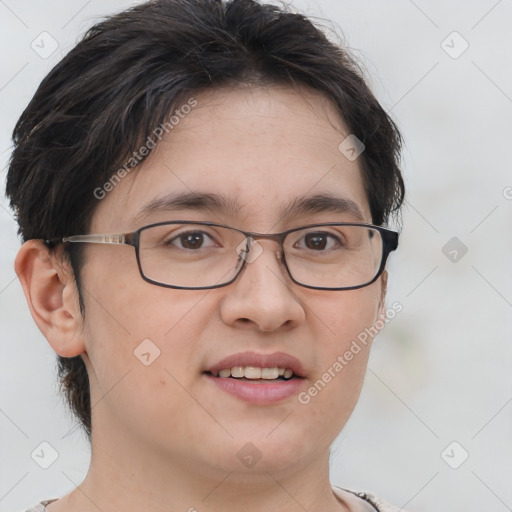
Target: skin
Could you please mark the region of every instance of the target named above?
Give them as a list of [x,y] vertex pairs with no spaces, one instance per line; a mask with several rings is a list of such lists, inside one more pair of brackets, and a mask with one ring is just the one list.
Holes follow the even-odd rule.
[[[273,405],[251,405],[223,392],[201,374],[214,363],[231,354],[248,350],[263,353],[279,351],[294,355],[303,363],[307,377],[303,390],[309,388],[347,350],[359,333],[376,322],[383,313],[386,274],[370,286],[352,291],[318,291],[293,284],[277,257],[275,241],[259,240],[263,253],[230,286],[209,290],[179,290],[154,286],[140,278],[133,247],[87,244],[82,276],[85,316],[80,315],[77,290],[70,269],[58,254],[50,255],[41,242],[32,240],[21,246],[15,265],[34,319],[56,353],[66,357],[83,355],[91,383],[93,439],[90,470],[80,487],[47,507],[48,512],[170,510],[211,512],[232,509],[324,512],[368,510],[363,502],[346,492],[341,501],[332,494],[328,472],[329,446],[346,423],[359,397],[371,345],[366,347],[306,406],[293,397]],[[350,199],[358,205],[366,222],[372,223],[358,160],[351,162],[340,153],[337,146],[349,133],[332,104],[313,90],[274,86],[221,89],[195,94],[199,105],[161,142],[137,172],[128,175],[97,205],[90,228],[90,233],[126,233],[149,223],[175,219],[212,220],[249,231],[272,233],[315,222],[356,221],[351,215],[327,213],[280,219],[279,208],[300,195],[322,192]],[[235,218],[226,213],[195,211],[159,211],[135,223],[129,220],[145,204],[164,192],[192,190],[224,194],[239,200],[243,208]],[[150,366],[144,366],[132,353],[148,337],[162,352]],[[263,456],[251,469],[242,465],[236,453],[250,441]]]

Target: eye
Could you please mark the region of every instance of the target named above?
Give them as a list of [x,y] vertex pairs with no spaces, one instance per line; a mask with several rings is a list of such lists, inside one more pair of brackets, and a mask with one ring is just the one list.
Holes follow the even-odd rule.
[[341,246],[342,244],[339,238],[331,233],[318,231],[319,232],[310,232],[304,235],[301,239],[305,241],[306,248],[311,250],[318,251],[322,251],[335,248],[336,245]]
[[204,248],[204,244],[206,240],[210,240],[214,243],[210,247],[217,246],[213,240],[210,235],[205,232],[195,230],[197,231],[189,231],[181,233],[168,240],[164,241],[164,246],[169,247],[171,245],[181,249],[194,250]]

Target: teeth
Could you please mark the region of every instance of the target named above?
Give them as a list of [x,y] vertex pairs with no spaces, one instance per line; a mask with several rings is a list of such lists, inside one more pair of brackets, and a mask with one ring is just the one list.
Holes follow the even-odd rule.
[[232,377],[241,378],[245,376],[245,367],[238,366],[236,367],[232,367],[230,371]]
[[237,378],[257,379],[272,380],[277,379],[280,375],[286,379],[290,379],[293,375],[293,371],[290,369],[276,367],[268,368],[263,368],[248,366],[236,366],[234,367],[220,370],[219,373],[215,372],[215,376],[218,376],[224,378],[232,377]]
[[272,380],[273,379],[277,379],[279,375],[279,369],[276,367],[272,368],[265,368],[261,369],[261,378],[264,379]]
[[254,367],[246,366],[245,369],[245,377],[249,379],[260,379],[262,375],[262,370],[263,369]]

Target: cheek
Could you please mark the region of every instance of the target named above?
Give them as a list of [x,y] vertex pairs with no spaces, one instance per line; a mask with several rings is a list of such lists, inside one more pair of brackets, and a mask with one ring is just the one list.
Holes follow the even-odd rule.
[[322,424],[332,424],[333,432],[345,423],[356,404],[364,380],[371,344],[376,332],[373,326],[378,318],[380,294],[380,285],[376,285],[348,292],[342,292],[334,299],[317,305],[319,313],[317,323],[324,336],[317,338],[319,356],[315,364],[314,373],[310,387],[299,398],[299,402],[308,410],[308,414],[323,416]]
[[[323,335],[320,341],[323,354],[331,356],[344,352],[350,348],[352,341],[364,338],[364,334],[375,324],[379,317],[379,310],[381,295],[380,281],[367,287],[354,290],[334,292],[332,296],[325,295],[317,297],[316,302],[311,302],[312,314],[312,319],[318,326],[318,331],[322,329]],[[371,343],[371,337],[367,338],[366,342]],[[323,364],[327,363],[324,358]]]
[[117,299],[109,303],[108,312],[92,300],[88,310],[88,352],[91,363],[91,395],[98,423],[108,430],[113,425],[124,425],[127,429],[136,431],[142,437],[163,439],[170,428],[177,438],[182,439],[194,432],[192,414],[187,414],[190,409],[195,410],[189,391],[196,374],[194,364],[198,350],[197,342],[203,329],[200,319],[212,317],[209,313],[201,310],[202,304],[198,304],[198,298],[177,300],[174,306],[172,300],[159,296],[158,288],[156,294],[130,293],[135,299],[128,301],[125,294],[119,294]]
[[87,352],[92,368],[92,380],[97,385],[99,394],[103,394],[123,380],[123,387],[135,394],[165,393],[178,382],[186,385],[192,374],[190,364],[198,350],[198,343],[207,323],[212,317],[212,311],[207,311],[208,301],[202,299],[204,292],[198,292],[169,289],[149,284],[140,278],[133,253],[127,255],[133,257],[133,261],[119,261],[116,266],[108,257],[90,262],[84,269],[82,279],[84,286],[85,324]]

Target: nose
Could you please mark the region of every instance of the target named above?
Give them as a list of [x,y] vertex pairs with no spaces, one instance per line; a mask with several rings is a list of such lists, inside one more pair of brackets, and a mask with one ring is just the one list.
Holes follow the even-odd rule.
[[293,291],[296,286],[288,275],[276,242],[271,240],[254,241],[246,257],[246,264],[235,282],[223,289],[226,291],[221,304],[220,313],[222,320],[229,325],[249,329],[254,328],[266,332],[292,328],[298,326],[305,319],[305,310]]

